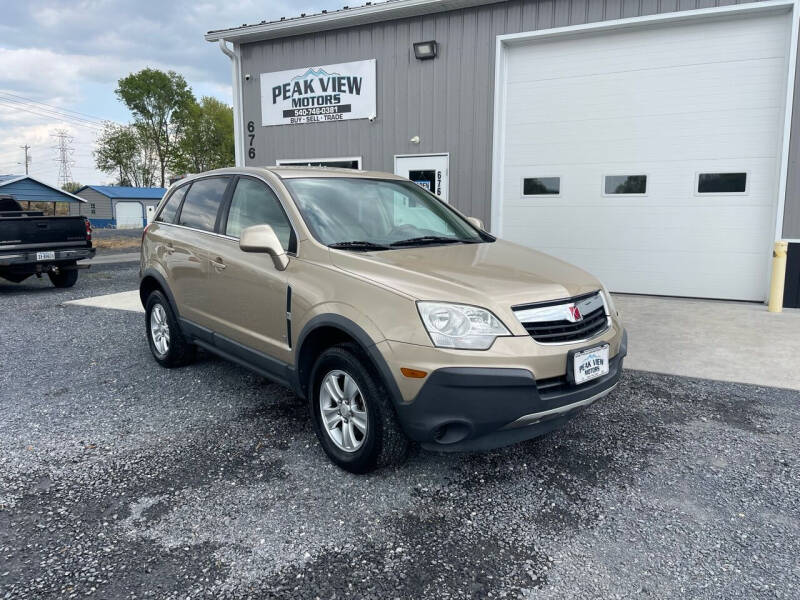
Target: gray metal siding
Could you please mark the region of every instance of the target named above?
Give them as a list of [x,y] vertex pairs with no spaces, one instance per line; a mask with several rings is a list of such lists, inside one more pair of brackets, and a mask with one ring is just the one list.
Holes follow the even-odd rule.
[[[274,165],[277,159],[349,156],[362,156],[364,169],[392,171],[395,154],[450,153],[450,201],[458,208],[489,223],[490,213],[495,39],[497,35],[654,14],[741,3],[734,0],[514,0],[508,2],[307,35],[241,45],[242,74],[250,74],[250,81],[243,80],[243,122],[254,121],[256,159],[245,158],[247,165]],[[377,58],[377,119],[373,124],[365,120],[297,125],[261,127],[259,73],[315,65],[335,63]],[[785,234],[800,238],[800,201],[795,193],[787,198]],[[413,57],[412,43],[432,39],[439,41],[439,55],[435,60],[419,61]],[[790,181],[800,192],[800,128],[793,140],[794,156],[790,169]],[[420,145],[410,144],[410,137],[420,135]],[[795,104],[800,103],[800,94],[795,95]]]
[[[800,239],[800,60],[798,60],[798,68],[795,73],[794,94],[788,166],[784,218],[783,237],[787,239]],[[798,58],[800,59],[800,51],[799,47]]]
[[[70,212],[70,214],[79,214],[87,217],[91,219],[93,217],[97,219],[113,219],[111,204],[111,199],[89,188],[81,191],[77,195],[87,201],[85,204],[81,204],[79,212],[74,213]],[[95,203],[95,214],[91,215],[91,203]]]

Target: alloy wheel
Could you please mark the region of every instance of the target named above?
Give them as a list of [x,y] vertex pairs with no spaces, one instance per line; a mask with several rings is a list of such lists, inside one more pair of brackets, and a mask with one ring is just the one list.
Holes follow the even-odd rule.
[[366,406],[362,393],[353,378],[345,372],[340,370],[334,370],[325,375],[321,383],[319,399],[323,427],[327,435],[339,449],[350,453],[355,452],[361,448],[367,435],[368,421]]
[[167,321],[166,311],[161,304],[155,304],[151,310],[150,319],[150,331],[152,340],[155,347],[159,354],[166,355],[169,349],[170,336],[169,325]]

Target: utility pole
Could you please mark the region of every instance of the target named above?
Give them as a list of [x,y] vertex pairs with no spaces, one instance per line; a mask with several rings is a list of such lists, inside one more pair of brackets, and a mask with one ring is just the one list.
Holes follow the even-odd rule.
[[25,171],[26,177],[29,173],[29,167],[31,160],[31,158],[29,154],[30,146],[26,144],[26,145],[19,147],[24,150],[24,161]]
[[72,156],[74,150],[72,146],[73,138],[66,129],[58,129],[50,136],[56,138],[56,144],[54,147],[57,153],[56,161],[59,166],[58,184],[61,188],[67,183],[72,181],[71,167],[73,163]]

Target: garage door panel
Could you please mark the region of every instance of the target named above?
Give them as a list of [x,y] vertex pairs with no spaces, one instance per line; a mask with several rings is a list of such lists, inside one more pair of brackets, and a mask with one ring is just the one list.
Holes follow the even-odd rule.
[[[503,139],[501,232],[505,238],[554,254],[599,275],[616,291],[763,300],[774,223],[786,77],[789,19],[786,13],[751,15],[718,21],[643,28],[558,39],[509,48],[507,58],[508,79],[505,88],[506,128]],[[747,192],[739,195],[696,195],[696,176],[702,172],[747,172]],[[610,175],[648,175],[645,196],[605,196],[602,177]],[[523,177],[561,177],[559,197],[522,197]]]
[[[610,289],[620,292],[663,295],[665,286],[670,289],[669,295],[718,298],[720,288],[729,289],[740,300],[761,300],[760,295],[752,291],[766,285],[765,262],[763,255],[742,253],[734,255],[726,253],[712,253],[699,256],[691,252],[662,255],[657,254],[643,261],[641,254],[621,251],[598,254],[591,250],[571,249],[567,254],[559,249],[542,248],[542,251],[581,266],[602,280]],[[744,274],[732,282],[727,274],[732,263]],[[687,278],[684,274],[690,271],[696,273],[697,277]]]
[[[781,127],[782,107],[773,106],[768,108],[748,109],[734,109],[722,111],[705,111],[697,113],[665,113],[641,116],[635,115],[624,117],[575,121],[515,123],[515,133],[507,139],[506,149],[513,153],[526,146],[543,153],[550,147],[554,140],[563,140],[570,143],[578,135],[586,143],[605,142],[647,137],[657,135],[682,142],[689,138],[704,138],[708,136],[755,135],[771,136],[769,141],[774,141]],[[537,145],[548,146],[536,149]]]
[[[722,20],[715,23],[701,22],[679,24],[668,27],[644,27],[629,30],[619,35],[613,46],[604,47],[602,55],[596,54],[597,45],[604,44],[609,34],[605,33],[575,36],[571,38],[521,45],[510,50],[507,61],[509,68],[508,82],[512,84],[518,81],[534,81],[636,70],[652,70],[706,63],[724,63],[740,60],[757,60],[784,56],[786,39],[789,32],[788,20],[777,15],[750,19],[748,26],[740,27],[741,19]],[[528,58],[532,51],[537,53],[537,64],[532,64]],[[593,58],[590,62],[586,60],[587,54]]]
[[[745,63],[727,63],[723,65],[703,65],[665,71],[620,73],[607,77],[591,77],[514,85],[508,87],[507,109],[520,114],[521,123],[535,123],[548,122],[554,113],[579,120],[665,114],[684,114],[720,110],[742,110],[774,107],[782,102],[771,94],[768,84],[785,72],[784,58],[767,61],[753,61]],[[587,85],[592,87],[592,102],[587,104],[584,97]]]

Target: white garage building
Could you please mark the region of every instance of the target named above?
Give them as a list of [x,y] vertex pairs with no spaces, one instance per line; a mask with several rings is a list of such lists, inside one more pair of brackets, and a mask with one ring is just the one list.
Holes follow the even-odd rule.
[[94,228],[105,228],[132,229],[145,227],[147,220],[147,208],[156,206],[166,192],[166,188],[154,187],[109,186],[87,185],[76,191],[76,195],[86,200],[85,204],[70,209],[70,214],[78,214],[88,217]]
[[220,42],[233,61],[237,156],[240,165],[327,164],[398,172],[424,185],[466,213],[484,219],[493,233],[563,258],[597,274],[613,291],[762,301],[767,297],[772,246],[777,238],[792,241],[785,304],[800,305],[800,121],[792,134],[798,13],[794,3],[781,0],[724,6],[699,2],[584,0],[481,2],[457,0],[394,0],[362,7],[211,32],[205,38]]

